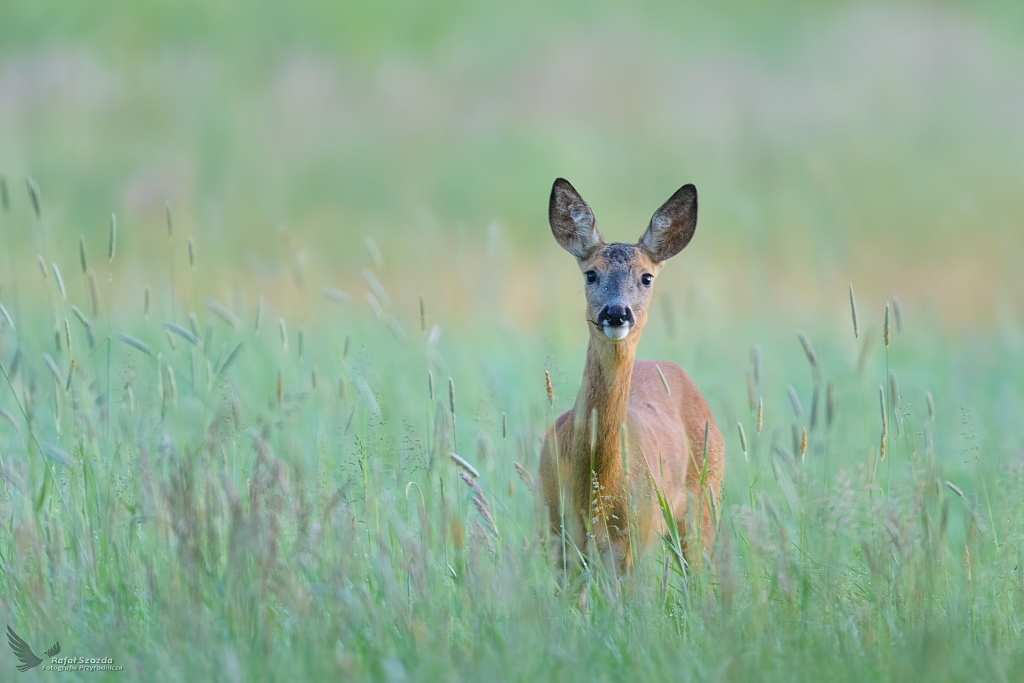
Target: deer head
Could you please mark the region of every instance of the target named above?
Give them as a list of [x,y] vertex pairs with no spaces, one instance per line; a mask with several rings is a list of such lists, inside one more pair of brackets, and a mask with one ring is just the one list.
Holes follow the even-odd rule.
[[637,243],[605,243],[597,226],[592,210],[568,181],[560,178],[554,182],[549,203],[549,222],[556,241],[575,257],[584,276],[587,304],[586,319],[606,337],[614,342],[637,338],[645,325],[654,282],[663,262],[681,251],[689,242],[694,234],[697,220],[697,192],[694,185],[688,183],[678,190],[654,213],[646,230]]

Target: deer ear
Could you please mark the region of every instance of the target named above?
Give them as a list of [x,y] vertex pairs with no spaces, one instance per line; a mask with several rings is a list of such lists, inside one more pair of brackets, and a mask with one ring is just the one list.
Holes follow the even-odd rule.
[[687,184],[675,192],[654,214],[647,229],[640,240],[640,244],[656,262],[664,261],[680,252],[691,240],[695,231],[697,220],[697,190],[693,184]]
[[597,227],[592,210],[567,180],[558,177],[553,184],[549,204],[549,222],[554,238],[563,248],[578,258],[582,258],[591,248],[603,242],[603,238]]

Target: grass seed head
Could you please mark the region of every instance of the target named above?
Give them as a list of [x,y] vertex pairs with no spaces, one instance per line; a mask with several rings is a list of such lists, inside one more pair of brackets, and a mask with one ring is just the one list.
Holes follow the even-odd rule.
[[149,317],[150,305],[151,293],[149,285],[146,285],[144,289],[144,319],[148,321]]
[[518,461],[514,461],[513,464],[515,470],[520,478],[530,491],[534,491],[534,481],[532,476]]
[[147,344],[136,338],[126,334],[118,333],[117,338],[124,343],[135,348],[149,356],[153,356],[152,348]]
[[86,274],[88,271],[88,265],[84,235],[80,234],[79,245],[80,266],[83,274]]
[[195,266],[195,246],[193,237],[189,236],[187,240],[187,248],[190,268],[194,270]]
[[116,214],[112,213],[111,215],[109,232],[108,255],[108,262],[112,262],[116,253],[117,231],[117,223]]
[[472,502],[478,513],[484,521],[487,529],[493,536],[498,537],[498,531],[496,523],[493,517],[489,503],[484,495],[482,491],[478,491],[476,495],[473,497]]
[[477,469],[462,457],[453,452],[449,452],[449,456],[452,462],[459,468],[469,475],[474,479],[478,479],[480,475]]
[[67,292],[59,268],[55,262],[51,262],[52,271],[60,293],[63,299],[67,301]]
[[420,318],[421,326],[421,332],[426,333],[425,306],[424,298],[421,294],[419,297]]
[[504,412],[502,412],[502,438],[504,441],[507,437],[507,414]]
[[[198,347],[200,343],[199,335],[190,330],[171,322],[164,322],[162,326],[168,334],[168,338],[172,339],[169,333],[173,333],[189,342],[194,346]],[[172,346],[174,346],[174,342],[172,341]]]
[[859,338],[858,319],[856,303],[853,286],[850,282],[849,289],[849,295],[853,327],[855,338]]
[[885,347],[888,348],[889,344],[889,327],[890,309],[890,305],[888,302],[885,307],[884,315],[883,332],[883,339]]
[[77,305],[72,304],[71,309],[76,318],[79,320],[83,327],[88,327],[89,321],[85,314],[81,310]]
[[382,285],[373,273],[368,269],[364,268],[361,273],[364,280],[370,288],[375,297],[382,306],[390,306],[390,299]]
[[454,417],[456,413],[455,408],[455,394],[454,383],[453,379],[449,376],[448,387],[449,398],[449,402],[450,412]]
[[815,351],[807,335],[803,330],[798,330],[798,336],[812,369],[816,376],[819,371],[818,359]]
[[901,302],[898,296],[894,296],[892,300],[893,310],[897,334],[902,335],[904,327],[904,320]]
[[935,409],[934,400],[931,392],[926,390],[925,395],[928,416],[930,421],[935,421]]
[[55,381],[60,385],[61,379],[61,373],[55,360],[48,354],[44,352],[43,357],[44,361],[51,373]]
[[31,177],[26,177],[26,183],[27,189],[29,194],[32,206],[37,219],[41,219],[41,197],[39,188],[35,180]]
[[547,400],[549,405],[553,405],[554,397],[554,393],[552,381],[549,371],[546,369],[544,370],[545,380],[545,385]]
[[461,479],[471,490],[475,492],[480,491],[480,487],[476,480],[471,476],[464,471],[460,471],[459,475]]
[[44,260],[41,254],[37,254],[37,261],[41,275],[44,280],[48,280],[48,274],[46,265]]
[[279,331],[281,344],[284,351],[288,351],[288,336],[286,324],[283,317],[279,317]]
[[177,391],[175,375],[173,367],[169,364],[166,367],[168,379],[168,386],[172,404],[177,407]]
[[211,298],[206,298],[204,301],[205,306],[212,312],[233,328],[240,328],[241,322],[237,316],[225,306]]
[[173,225],[171,205],[169,200],[165,202],[165,212],[167,232],[169,238],[173,237]]
[[801,456],[805,456],[808,446],[808,432],[807,427],[803,427],[802,430],[800,444],[800,452]]
[[741,445],[744,455],[745,459],[747,459],[747,454],[748,450],[746,437],[744,429],[742,422],[738,422],[738,431]]
[[758,402],[757,417],[757,433],[760,434],[763,428],[763,397],[760,397]]
[[433,403],[434,397],[434,387],[433,376],[432,371],[428,371],[428,394],[430,402]]
[[320,291],[323,295],[339,304],[346,304],[350,301],[350,297],[344,292],[338,289],[330,287],[325,287]]
[[795,388],[791,385],[788,384],[787,391],[792,407],[797,418],[799,419],[803,417],[803,409]]
[[261,295],[258,301],[254,325],[254,334],[259,332],[262,320],[264,307],[264,299]]

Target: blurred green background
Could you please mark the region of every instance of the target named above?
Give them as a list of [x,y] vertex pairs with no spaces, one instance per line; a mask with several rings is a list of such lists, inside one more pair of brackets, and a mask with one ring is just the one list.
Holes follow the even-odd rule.
[[[498,310],[511,325],[545,327],[579,311],[577,273],[548,235],[546,197],[555,175],[569,177],[593,206],[608,239],[635,240],[654,209],[682,183],[696,182],[701,194],[701,222],[691,251],[666,271],[659,291],[697,299],[723,325],[739,316],[765,316],[790,326],[828,306],[839,321],[846,284],[852,280],[868,302],[899,293],[909,310],[957,332],[1020,317],[1024,295],[1018,255],[1024,251],[1024,133],[1024,12],[1019,3],[653,3],[355,3],[129,2],[64,4],[7,0],[0,23],[0,169],[12,188],[12,215],[3,238],[16,269],[35,269],[27,218],[30,210],[21,180],[31,174],[42,189],[50,249],[65,245],[71,257],[80,232],[101,251],[110,211],[121,218],[127,284],[147,281],[146,257],[164,253],[164,204],[170,200],[180,234],[193,234],[220,287],[260,293],[291,308],[322,283],[357,289],[368,235],[381,247],[397,306],[414,315],[418,291],[453,320],[478,321],[478,282],[501,273],[485,310]],[[295,268],[307,268],[323,279],[298,288]],[[281,269],[280,254],[291,254],[298,266]]]

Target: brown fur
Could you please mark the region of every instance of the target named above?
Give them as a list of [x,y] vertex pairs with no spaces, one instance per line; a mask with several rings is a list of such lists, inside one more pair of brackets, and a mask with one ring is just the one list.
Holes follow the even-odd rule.
[[[630,305],[635,321],[625,338],[615,342],[597,324],[597,314],[610,295],[596,283],[588,292],[589,343],[583,380],[573,409],[561,415],[546,435],[540,461],[540,493],[554,537],[559,565],[564,542],[568,561],[596,552],[617,575],[630,572],[636,552],[647,548],[667,530],[654,487],[665,496],[684,542],[684,555],[689,565],[699,564],[705,552],[710,553],[714,535],[712,505],[718,502],[724,465],[724,442],[703,397],[684,369],[670,361],[635,361],[636,348],[646,320],[651,287],[638,285],[640,274],[656,275],[662,264],[654,256],[669,257],[687,245],[696,223],[696,190],[686,185],[656,214],[643,238],[636,245],[604,244],[587,206],[579,232],[571,235],[571,224],[557,218],[555,197],[564,206],[583,202],[567,182],[559,181],[552,192],[552,229],[559,242],[577,257],[582,272],[595,271],[617,286],[612,295]],[[628,471],[623,468],[620,427],[625,424]],[[597,409],[596,446],[591,450],[591,414]],[[648,245],[673,245],[659,254]],[[704,437],[706,420],[709,425],[706,464]],[[699,543],[694,543],[693,531],[699,524]],[[571,191],[570,202],[562,195]],[[594,535],[588,542],[587,529]]]

